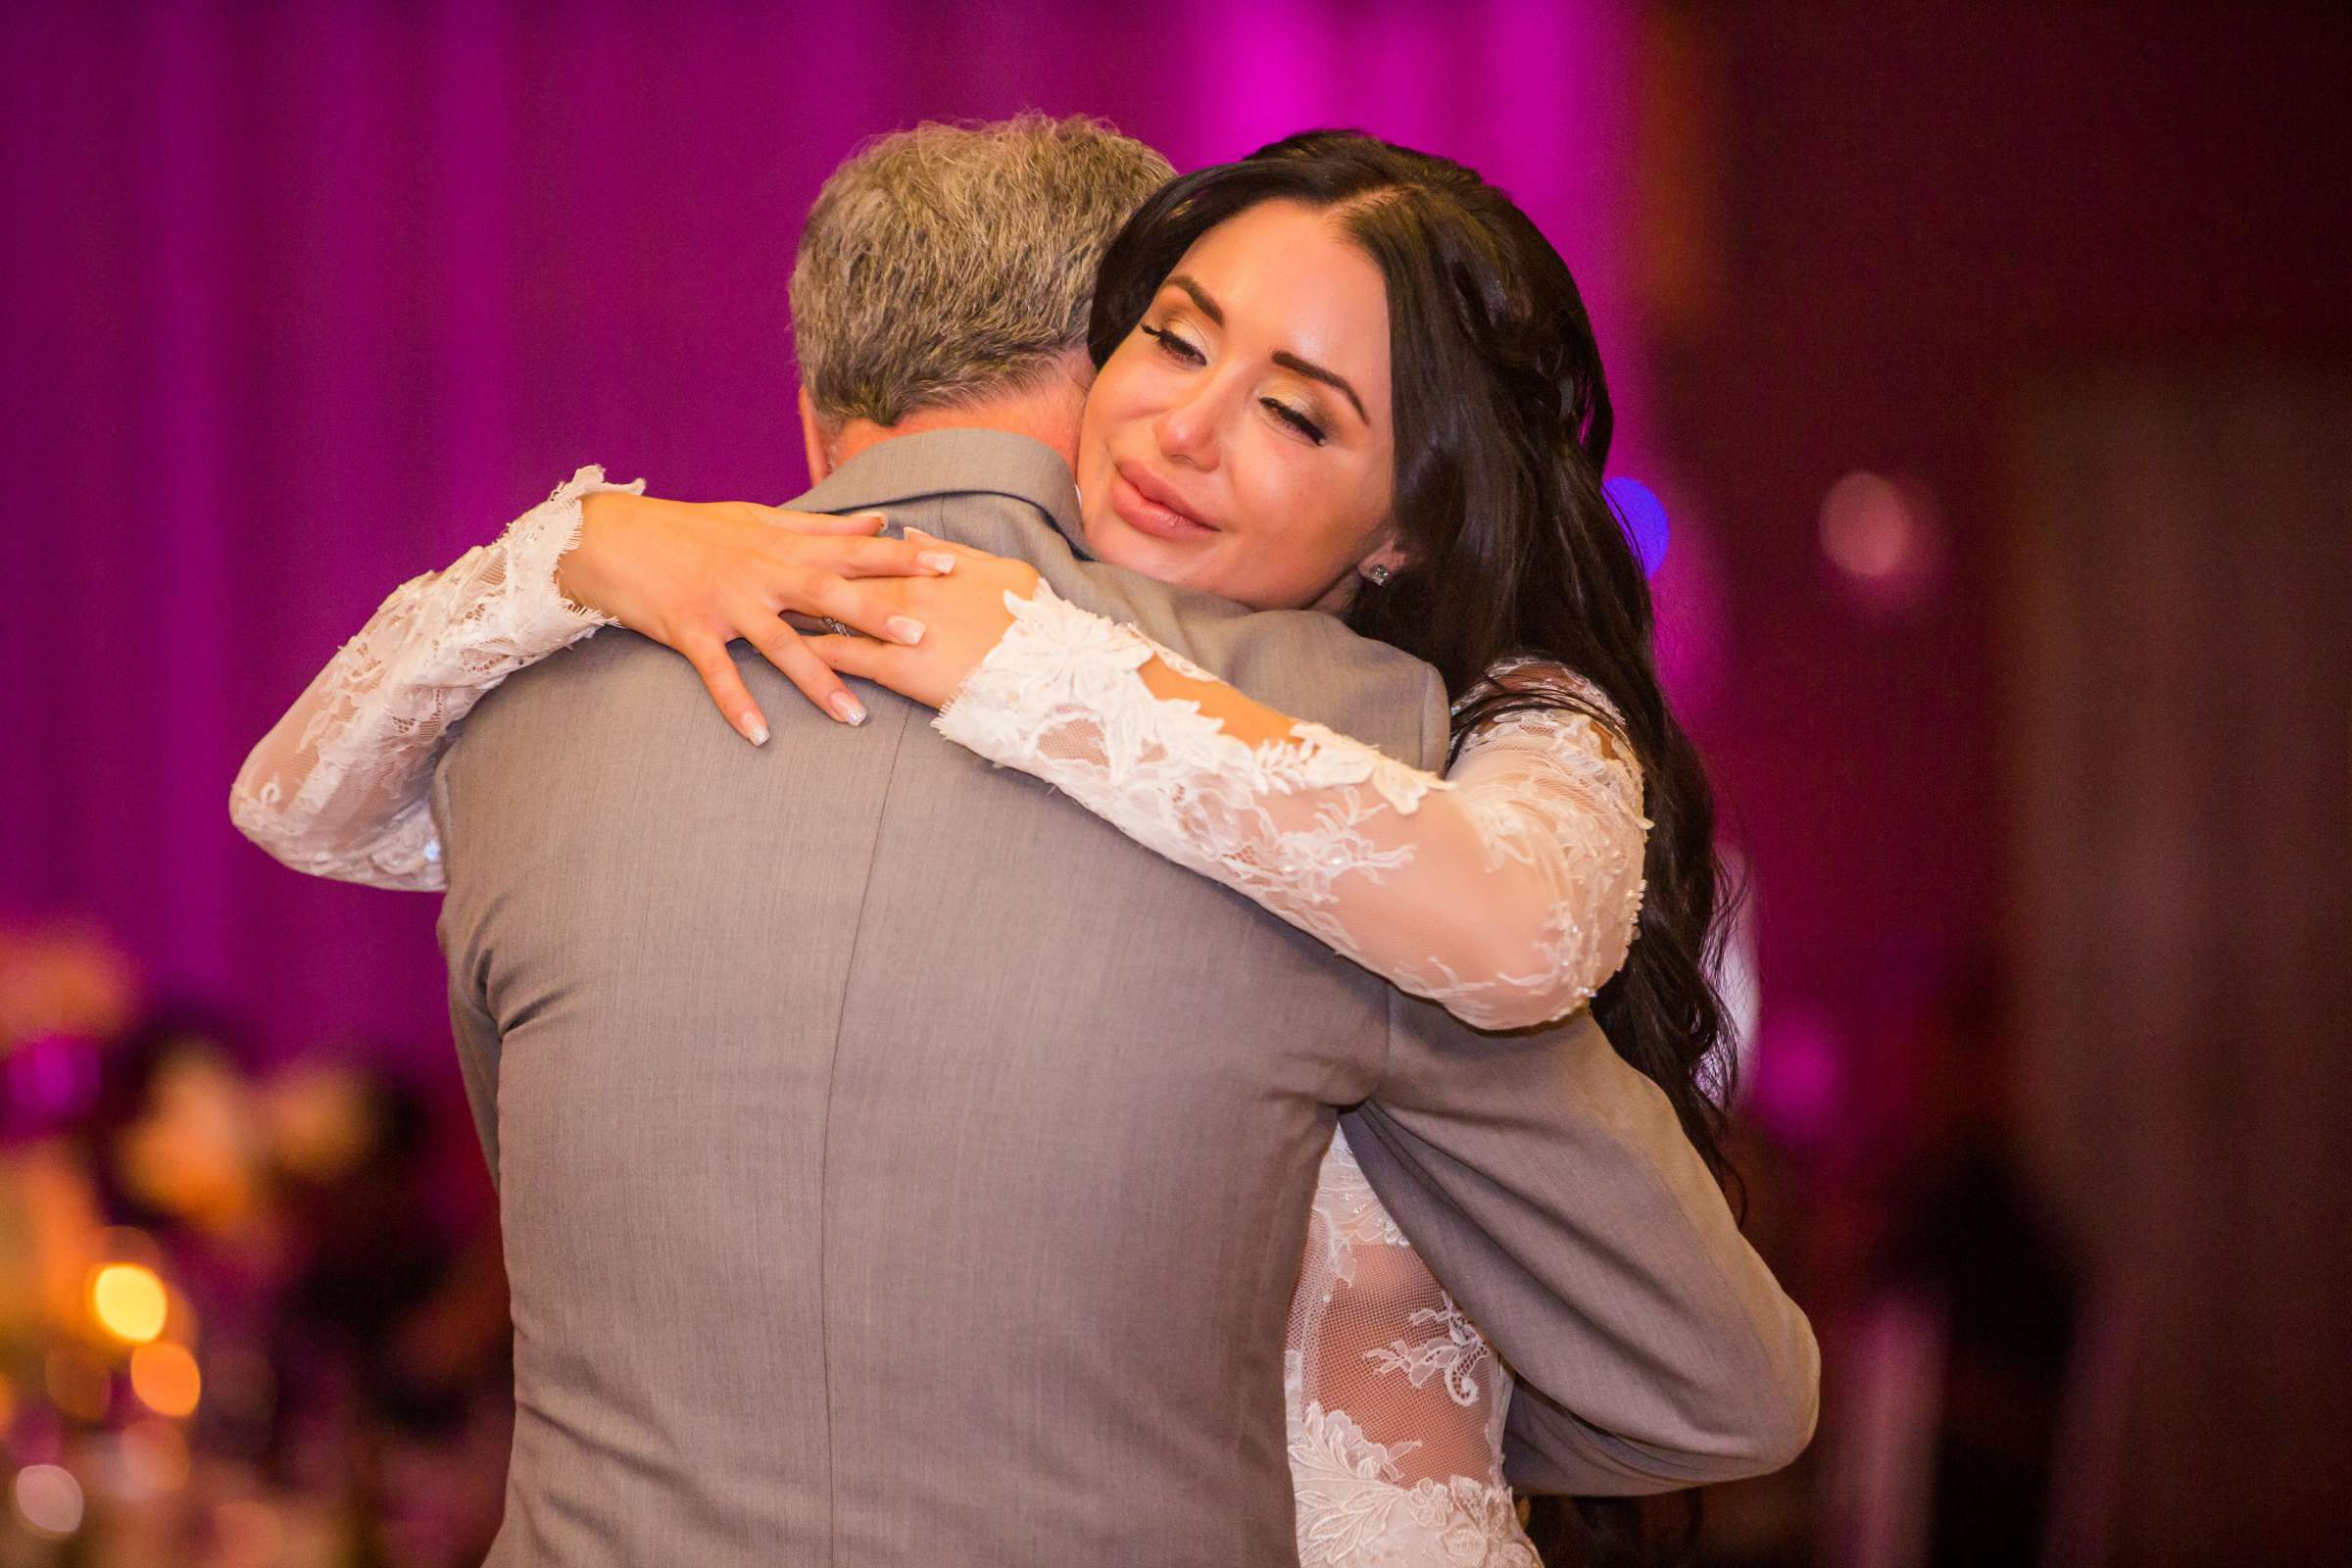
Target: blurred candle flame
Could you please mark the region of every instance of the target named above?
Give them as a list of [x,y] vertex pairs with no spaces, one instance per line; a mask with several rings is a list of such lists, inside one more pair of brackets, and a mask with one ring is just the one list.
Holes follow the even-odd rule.
[[140,1399],[159,1415],[179,1418],[192,1414],[200,1401],[202,1379],[196,1358],[183,1347],[164,1341],[141,1346],[131,1356],[130,1373],[131,1387]]
[[168,1297],[162,1281],[151,1269],[137,1263],[113,1263],[97,1269],[90,1287],[91,1303],[100,1324],[119,1339],[141,1346],[158,1338],[168,1316]]

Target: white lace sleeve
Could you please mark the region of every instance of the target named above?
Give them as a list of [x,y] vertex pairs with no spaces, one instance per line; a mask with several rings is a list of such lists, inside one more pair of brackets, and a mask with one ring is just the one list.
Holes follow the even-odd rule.
[[491,543],[468,551],[445,570],[420,575],[395,590],[249,755],[231,790],[230,811],[237,828],[282,862],[304,872],[389,888],[438,889],[444,880],[426,798],[434,760],[450,729],[507,676],[612,621],[564,600],[555,583],[556,563],[579,541],[583,496],[608,490],[643,491],[644,481],[614,486],[593,466],[583,467]]
[[[1006,598],[1015,622],[938,714],[936,728],[983,757],[1045,779],[1156,853],[1230,886],[1410,993],[1434,1000],[1478,1028],[1506,1029],[1543,1023],[1580,1007],[1626,958],[1641,900],[1646,828],[1639,772],[1600,724],[1583,713],[1554,710],[1505,714],[1466,740],[1446,779],[1417,770],[1319,725],[1298,721],[1284,742],[1253,747],[1229,734],[1195,702],[1156,698],[1137,671],[1152,659],[1193,679],[1214,680],[1134,630],[1069,605],[1043,585],[1032,599]],[[1494,680],[1512,686],[1550,686],[1597,703],[1595,691],[1559,667],[1517,662],[1494,671]]]

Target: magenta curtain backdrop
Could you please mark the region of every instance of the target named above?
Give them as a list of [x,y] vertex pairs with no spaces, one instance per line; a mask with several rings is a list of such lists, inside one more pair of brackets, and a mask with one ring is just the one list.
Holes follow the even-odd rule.
[[785,286],[801,217],[829,168],[863,137],[926,118],[998,117],[1023,108],[1102,114],[1192,168],[1311,124],[1348,123],[1466,160],[1515,194],[1574,264],[1593,308],[1619,398],[1622,465],[1642,471],[1644,384],[1627,294],[1634,25],[1630,3],[1319,4],[1283,0],[1123,8],[1019,0],[988,5],[505,5],[10,6],[0,16],[0,210],[5,212],[7,547],[0,589],[0,918],[82,912],[117,934],[165,997],[219,1006],[271,1054],[354,1034],[405,1051],[439,1051],[445,1029],[432,900],[318,882],[280,869],[232,832],[223,801],[243,753],[392,585],[479,542],[587,461],[679,498],[785,499],[802,487]]

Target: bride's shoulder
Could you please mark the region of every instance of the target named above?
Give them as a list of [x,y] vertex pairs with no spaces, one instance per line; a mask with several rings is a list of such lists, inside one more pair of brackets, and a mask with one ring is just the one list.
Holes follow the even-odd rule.
[[1461,734],[1456,762],[1477,755],[1543,755],[1580,778],[1604,780],[1627,800],[1640,803],[1642,770],[1625,727],[1625,719],[1604,690],[1555,659],[1519,655],[1498,661],[1453,704],[1453,723]]
[[1500,691],[1549,694],[1597,708],[1613,723],[1621,723],[1619,712],[1600,687],[1561,662],[1539,655],[1515,655],[1496,661],[1453,706],[1458,712],[1480,698]]
[[1621,712],[1598,685],[1559,661],[1533,655],[1518,655],[1499,660],[1454,701],[1451,708],[1456,723],[1472,724],[1465,745],[1515,736],[1566,741],[1617,758],[1632,757]]

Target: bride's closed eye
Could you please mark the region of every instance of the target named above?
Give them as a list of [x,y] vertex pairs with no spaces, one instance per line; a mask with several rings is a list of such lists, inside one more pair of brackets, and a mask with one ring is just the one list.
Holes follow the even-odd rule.
[[1156,342],[1162,355],[1178,363],[1196,367],[1205,363],[1205,357],[1196,345],[1171,327],[1154,327],[1145,324],[1139,327],[1140,331]]
[[[1140,322],[1138,329],[1156,343],[1161,354],[1173,362],[1192,368],[1206,364],[1202,351],[1172,326],[1156,327]],[[1258,401],[1269,414],[1312,445],[1320,447],[1328,440],[1327,432],[1308,416],[1278,399],[1263,396]]]
[[1308,416],[1289,405],[1271,397],[1264,397],[1258,401],[1275,417],[1312,445],[1319,447],[1325,444],[1327,436],[1323,428]]

